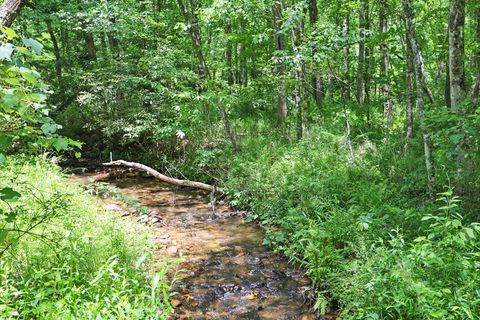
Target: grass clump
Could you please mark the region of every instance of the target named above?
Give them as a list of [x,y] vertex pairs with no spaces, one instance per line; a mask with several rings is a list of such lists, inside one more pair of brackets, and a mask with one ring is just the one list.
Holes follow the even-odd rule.
[[[0,168],[0,187],[3,191],[0,203],[0,229],[2,237],[0,244],[0,319],[167,319],[172,309],[168,302],[169,287],[165,277],[165,266],[153,267],[152,248],[148,230],[143,227],[122,219],[100,209],[95,199],[86,193],[81,187],[67,181],[57,166],[41,158],[10,157],[7,163]],[[19,196],[11,197],[13,191]]]

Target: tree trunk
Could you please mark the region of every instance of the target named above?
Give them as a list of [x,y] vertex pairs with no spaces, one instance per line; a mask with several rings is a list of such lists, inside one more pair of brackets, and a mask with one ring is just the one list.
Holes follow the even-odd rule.
[[475,29],[476,27],[476,43],[477,49],[475,53],[475,61],[474,61],[476,72],[476,79],[472,87],[471,97],[473,102],[473,106],[474,110],[478,107],[480,91],[480,6],[478,6],[474,14],[474,19],[476,24]]
[[2,4],[0,6],[0,27],[9,27],[12,23],[22,8],[26,3],[26,0],[4,0]]
[[294,57],[295,88],[294,93],[294,104],[297,111],[297,139],[301,140],[304,135],[308,138],[308,104],[306,99],[305,72],[305,63],[300,51],[301,44],[301,40],[303,33],[303,20],[298,23],[298,25],[291,28],[291,37],[292,49]]
[[[414,60],[414,65],[416,85],[416,96],[417,94],[416,104],[419,115],[420,122],[420,126],[422,133],[424,149],[424,153],[427,177],[427,190],[429,195],[433,197],[433,189],[434,177],[433,164],[431,152],[431,145],[430,136],[425,123],[425,105],[423,96],[425,92],[429,93],[430,91],[426,85],[426,81],[422,55],[417,45],[415,31],[415,27],[413,24],[413,13],[411,0],[402,0],[405,18],[405,24]],[[430,93],[430,98],[432,98]]]
[[413,107],[415,102],[414,87],[414,60],[410,42],[407,33],[406,40],[406,62],[407,60],[406,69],[406,138],[408,139],[413,138]]
[[388,8],[388,4],[387,0],[381,0],[380,13],[379,20],[380,18],[380,33],[384,35],[383,40],[381,44],[382,56],[381,69],[383,80],[382,90],[383,100],[383,104],[385,123],[387,130],[390,130],[393,118],[393,106],[391,98],[391,93],[389,77],[390,61],[389,54],[389,50],[385,39],[388,32],[388,19],[387,14]]
[[374,63],[374,55],[373,48],[368,43],[368,39],[370,32],[370,19],[369,6],[368,1],[366,1],[365,8],[365,54],[364,77],[364,101],[366,117],[368,128],[371,125],[370,120],[370,86],[372,77],[371,75],[372,71],[372,66]]
[[233,86],[234,82],[233,67],[232,43],[232,42],[230,38],[232,31],[231,22],[229,18],[226,22],[225,28],[225,32],[227,37],[226,49],[225,56],[226,54],[227,68],[227,82],[229,86]]
[[219,107],[224,124],[227,134],[229,137],[233,148],[235,152],[239,152],[240,148],[236,138],[235,132],[234,132],[230,122],[228,116],[226,109],[222,106]]
[[85,43],[85,52],[86,56],[89,61],[96,61],[97,57],[95,43],[94,38],[92,33],[85,31],[84,30],[83,35]]
[[347,41],[349,30],[349,15],[350,14],[346,13],[343,20],[342,25],[342,37],[344,42],[343,53],[343,63],[344,79],[342,97],[344,104],[350,100],[350,74],[349,51],[349,47]]
[[[465,70],[464,65],[465,58],[464,41],[465,13],[465,0],[452,0],[450,6],[448,37],[449,47],[449,74],[450,100],[452,108],[458,115],[459,122],[460,134],[464,134],[464,123],[463,118],[467,113],[464,104],[466,96]],[[465,157],[467,150],[466,139],[462,138],[457,142],[456,147],[458,153],[457,160],[457,190],[463,194],[465,185],[463,181],[466,173],[472,169],[467,158]]]
[[[118,54],[119,42],[115,31],[112,30],[107,33],[107,34],[109,45],[114,55],[116,55]],[[111,16],[110,21],[112,25],[112,28],[115,28],[116,20],[116,18]]]
[[65,97],[63,76],[62,69],[62,59],[60,51],[58,44],[57,38],[54,31],[51,20],[48,17],[46,20],[47,29],[50,36],[52,42],[55,59],[55,71],[57,78],[59,93],[60,98],[62,104],[65,103]]
[[187,9],[186,3],[184,4],[183,0],[177,0],[178,5],[181,12],[184,18],[185,23],[188,27],[189,32],[193,44],[193,48],[196,56],[199,63],[200,74],[203,78],[205,80],[209,78],[209,70],[206,63],[203,53],[201,49],[201,36],[200,32],[198,19],[196,15],[196,0],[190,0],[191,12]]
[[[323,88],[322,79],[318,71],[314,70],[312,78],[313,96],[317,105],[320,106],[322,105],[324,92],[323,93]],[[314,28],[318,20],[318,13],[317,0],[309,0],[309,11],[310,23]],[[314,59],[317,53],[317,49],[315,45],[312,49],[312,55]]]
[[277,122],[279,126],[283,126],[286,120],[288,111],[287,104],[287,100],[285,78],[285,64],[283,60],[283,56],[285,48],[285,42],[284,35],[282,29],[282,17],[283,19],[282,10],[282,4],[280,0],[275,0],[272,8],[273,14],[273,22],[275,33],[275,42],[276,50],[280,53],[281,57],[281,61],[277,62],[277,73],[280,79],[279,84],[277,88],[278,92],[278,105]]
[[465,0],[452,0],[450,9],[448,38],[449,40],[449,63],[448,68],[449,72],[450,96],[452,107],[458,114],[463,114],[462,104],[466,96],[465,74],[464,65],[464,36],[465,14]]
[[364,102],[364,94],[365,72],[365,34],[366,12],[368,4],[368,0],[362,0],[361,5],[359,11],[359,33],[358,56],[357,70],[356,89],[356,95],[358,106],[362,109]]

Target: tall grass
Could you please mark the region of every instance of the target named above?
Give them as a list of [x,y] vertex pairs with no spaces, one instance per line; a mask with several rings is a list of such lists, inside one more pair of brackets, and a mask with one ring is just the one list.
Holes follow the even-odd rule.
[[[4,213],[15,212],[16,218],[14,222],[7,222],[5,213],[0,221],[3,227],[10,229],[0,248],[3,253],[0,260],[0,319],[166,319],[172,309],[168,302],[169,287],[165,276],[166,266],[157,266],[154,270],[151,240],[147,229],[100,209],[98,203],[79,186],[66,180],[57,166],[41,158],[18,158],[9,159],[0,169],[0,187],[10,187],[22,195],[17,201],[11,203],[1,202],[0,207]],[[20,232],[14,230],[31,230],[19,238]]]

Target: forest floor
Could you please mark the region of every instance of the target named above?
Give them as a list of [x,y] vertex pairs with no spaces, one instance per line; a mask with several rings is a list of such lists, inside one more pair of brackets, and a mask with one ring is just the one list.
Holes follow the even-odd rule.
[[243,213],[234,210],[224,204],[220,204],[213,209],[209,202],[209,194],[199,191],[180,189],[151,178],[143,177],[133,173],[114,175],[109,172],[84,173],[73,178],[85,184],[103,181],[117,188],[121,194],[127,197],[135,198],[142,207],[127,205],[124,201],[109,197],[101,197],[106,209],[116,211],[127,218],[151,225],[155,235],[157,260],[159,264],[174,259],[179,259],[180,264],[172,264],[170,274],[175,281],[174,292],[171,302],[175,309],[171,319],[297,319],[305,320],[331,318],[327,315],[320,316],[311,311],[310,298],[313,294],[310,283],[301,268],[288,263],[285,257],[275,254],[262,245],[263,233],[261,227],[253,223],[245,223]]

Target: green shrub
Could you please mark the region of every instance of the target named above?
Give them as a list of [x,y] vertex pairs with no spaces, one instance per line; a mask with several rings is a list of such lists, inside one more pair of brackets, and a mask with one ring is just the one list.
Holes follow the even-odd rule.
[[315,143],[311,141],[294,145],[254,141],[243,150],[253,150],[235,159],[229,181],[230,194],[235,204],[253,209],[249,220],[257,219],[266,229],[265,243],[274,247],[305,267],[317,290],[316,307],[322,311],[332,308],[339,308],[343,319],[480,319],[480,292],[475,285],[479,280],[480,258],[479,225],[469,223],[460,215],[459,201],[451,189],[439,195],[439,201],[434,203],[417,196],[418,188],[414,183],[405,185],[405,181],[418,179],[415,170],[408,172],[408,168],[419,161],[407,157],[402,160],[395,156],[403,146],[395,142],[379,151],[372,150],[364,154],[358,149],[356,162],[348,161],[339,138],[325,135]]

